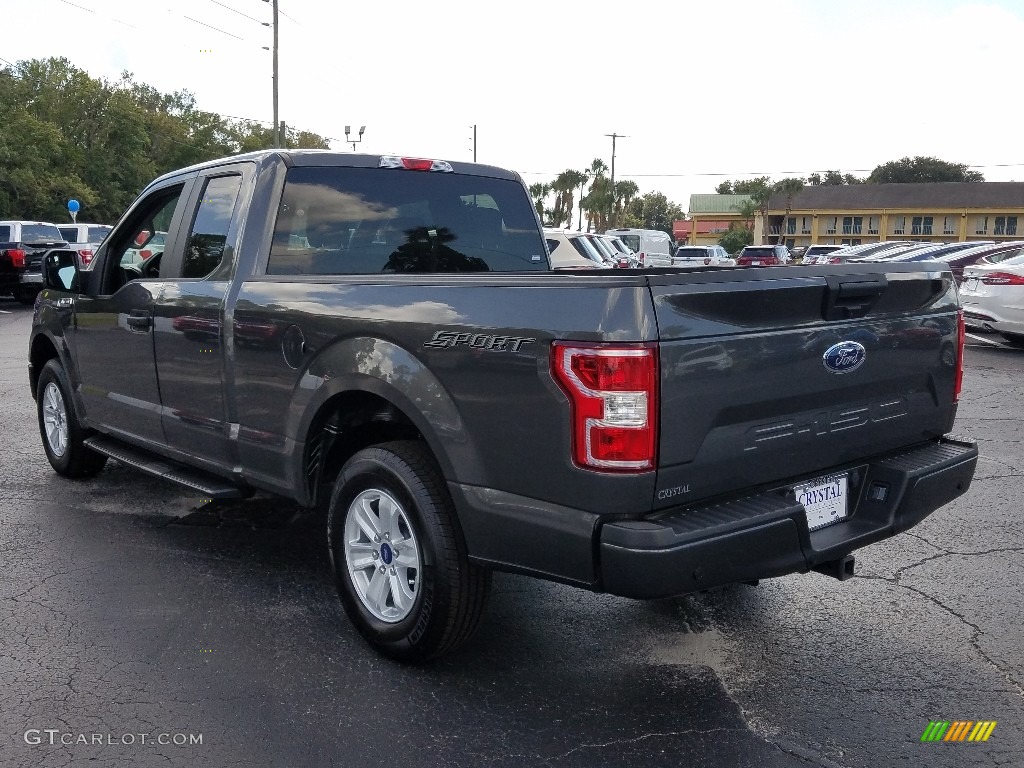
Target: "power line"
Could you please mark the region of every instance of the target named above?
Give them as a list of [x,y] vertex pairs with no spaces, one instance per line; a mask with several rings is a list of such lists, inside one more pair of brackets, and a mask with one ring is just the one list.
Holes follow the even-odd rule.
[[[747,176],[782,176],[791,175],[806,176],[815,173],[826,173],[831,170],[840,173],[871,173],[875,168],[865,168],[861,169],[791,170],[732,172],[704,172],[682,173],[644,174],[619,174],[619,178],[676,178],[709,177],[737,178]],[[977,169],[1017,167],[1024,167],[1024,163],[1002,163],[1000,164],[967,164],[966,168]],[[531,172],[519,171],[520,175],[551,176],[557,176],[559,172]]]
[[236,39],[243,42],[250,42],[245,39],[214,26],[205,23],[192,18],[186,15],[182,14],[183,18],[218,32]]
[[269,23],[260,20],[234,8],[218,1],[219,0],[209,0],[214,4],[226,9],[246,18],[254,21],[264,26],[269,26]]

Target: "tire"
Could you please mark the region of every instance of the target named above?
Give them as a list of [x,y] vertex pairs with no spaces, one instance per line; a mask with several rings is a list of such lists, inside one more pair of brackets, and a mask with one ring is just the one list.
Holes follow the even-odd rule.
[[21,290],[16,290],[13,295],[17,302],[24,305],[33,305],[39,292],[38,290],[31,290],[27,291]]
[[370,645],[386,656],[405,662],[423,662],[453,650],[470,638],[482,615],[491,582],[491,572],[470,563],[453,505],[433,456],[420,442],[396,441],[360,450],[344,465],[335,483],[329,506],[327,528],[331,560],[341,602],[351,622]]
[[59,475],[71,478],[84,478],[94,476],[104,467],[108,457],[91,450],[82,442],[93,433],[81,426],[70,395],[71,389],[64,369],[58,360],[52,359],[45,364],[40,373],[37,385],[37,414],[43,447],[50,464]]
[[1000,333],[1006,343],[1014,347],[1020,348],[1024,348],[1024,335],[1007,333]]

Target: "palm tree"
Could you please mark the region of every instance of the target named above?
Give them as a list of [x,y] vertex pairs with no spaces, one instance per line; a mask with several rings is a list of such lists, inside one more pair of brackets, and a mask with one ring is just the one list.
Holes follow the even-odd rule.
[[747,229],[752,230],[754,225],[754,218],[759,210],[758,204],[752,199],[748,199],[741,201],[737,204],[732,206],[745,220]]
[[582,187],[585,183],[587,178],[586,173],[568,168],[556,178],[553,186],[561,192],[562,200],[561,212],[564,218],[568,219],[567,226],[571,227],[571,219],[575,204],[575,195],[576,187]]
[[617,225],[621,217],[621,213],[627,209],[632,201],[639,193],[639,188],[635,182],[627,180],[615,182],[614,195],[614,218],[610,225],[613,227]]
[[[803,189],[804,185],[803,179],[797,178],[786,178],[774,185],[773,191],[783,195],[786,200],[786,217],[788,217],[792,209],[792,202],[794,197]],[[780,233],[780,242],[782,242]]]
[[547,183],[536,182],[529,186],[529,193],[536,209],[543,222],[545,213],[545,200],[551,191],[551,185]]
[[607,213],[610,194],[610,190],[605,189],[607,185],[607,179],[608,165],[600,158],[595,158],[585,172],[591,184],[589,192],[585,198],[581,199],[581,206],[586,208],[588,220],[588,232],[593,222],[596,230],[600,231],[599,223],[607,223]]

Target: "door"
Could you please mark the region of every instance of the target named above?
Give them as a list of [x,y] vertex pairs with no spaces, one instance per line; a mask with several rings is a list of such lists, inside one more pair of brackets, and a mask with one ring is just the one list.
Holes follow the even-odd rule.
[[178,179],[153,191],[137,203],[109,238],[97,260],[94,273],[88,277],[89,290],[76,299],[74,328],[72,333],[80,380],[79,389],[88,424],[130,441],[143,444],[164,444],[160,413],[161,401],[154,356],[153,330],[153,309],[163,290],[161,271],[162,252],[153,252],[143,261],[136,261],[132,254],[151,242],[158,233],[174,233],[182,214],[184,197],[191,181]]
[[210,169],[197,178],[187,209],[182,241],[164,267],[163,292],[155,306],[155,357],[160,382],[164,433],[170,448],[186,452],[209,469],[230,471],[236,464],[225,397],[230,349],[224,330],[225,299],[230,285],[240,227],[236,210],[245,207],[236,205],[244,181],[252,176],[251,163]]

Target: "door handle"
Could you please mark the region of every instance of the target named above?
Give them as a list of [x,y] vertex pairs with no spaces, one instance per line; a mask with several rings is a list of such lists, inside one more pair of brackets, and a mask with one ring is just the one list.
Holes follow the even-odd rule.
[[140,332],[147,332],[152,326],[152,317],[148,312],[137,310],[133,310],[125,320],[130,330]]

